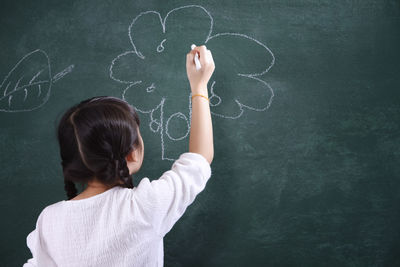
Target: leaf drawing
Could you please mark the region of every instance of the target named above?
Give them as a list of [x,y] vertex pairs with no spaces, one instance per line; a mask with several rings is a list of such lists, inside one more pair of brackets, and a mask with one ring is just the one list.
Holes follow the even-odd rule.
[[52,84],[51,77],[50,61],[47,55],[44,51],[38,49],[27,54],[20,60],[17,63],[11,70],[0,85],[0,111],[11,112],[31,111],[40,107],[48,100]]

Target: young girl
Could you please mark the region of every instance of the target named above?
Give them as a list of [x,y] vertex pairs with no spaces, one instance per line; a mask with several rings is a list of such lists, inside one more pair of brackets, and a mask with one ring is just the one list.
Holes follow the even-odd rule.
[[[148,178],[143,178],[134,189],[131,175],[139,170],[142,164],[144,152],[144,145],[139,129],[140,121],[134,109],[124,101],[113,97],[96,97],[86,100],[71,108],[61,118],[58,129],[58,137],[66,191],[69,200],[57,202],[43,209],[38,218],[35,229],[27,236],[27,244],[33,256],[23,266],[108,266],[163,266],[163,238],[203,189],[211,175],[210,165],[213,159],[213,142],[212,125],[208,97],[207,84],[215,68],[211,52],[204,46],[196,48],[187,54],[186,67],[192,95],[192,113],[189,143],[189,152],[184,153],[173,163],[171,170],[164,172],[159,179],[150,182]],[[200,53],[201,70],[195,70],[194,53]],[[77,195],[77,190],[74,183],[87,184],[85,190]]]

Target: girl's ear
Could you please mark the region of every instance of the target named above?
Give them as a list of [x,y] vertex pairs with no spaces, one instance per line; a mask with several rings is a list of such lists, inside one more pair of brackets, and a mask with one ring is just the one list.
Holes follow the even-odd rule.
[[134,162],[137,161],[136,156],[136,152],[137,154],[136,150],[134,150],[126,156],[126,161],[130,162]]
[[126,161],[130,162],[134,161],[132,154],[135,152],[132,152],[130,153],[126,156]]

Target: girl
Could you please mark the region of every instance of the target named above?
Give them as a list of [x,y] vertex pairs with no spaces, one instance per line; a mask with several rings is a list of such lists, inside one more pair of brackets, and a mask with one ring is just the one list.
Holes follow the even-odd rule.
[[[27,244],[33,256],[24,266],[147,266],[163,266],[163,238],[203,189],[211,175],[211,163],[213,159],[213,142],[212,125],[208,97],[207,84],[215,68],[211,52],[204,45],[188,52],[186,59],[186,67],[192,95],[192,113],[189,144],[189,152],[184,153],[173,163],[171,170],[164,172],[159,179],[150,182],[148,178],[143,178],[134,189],[131,175],[139,170],[142,164],[144,152],[144,145],[139,129],[140,121],[134,109],[124,101],[113,97],[96,97],[86,100],[71,108],[61,118],[58,129],[58,137],[66,190],[68,199],[48,206],[39,214],[35,229],[27,236]],[[200,54],[201,70],[196,70],[194,59],[195,52]],[[88,184],[82,193],[78,194],[74,183]]]

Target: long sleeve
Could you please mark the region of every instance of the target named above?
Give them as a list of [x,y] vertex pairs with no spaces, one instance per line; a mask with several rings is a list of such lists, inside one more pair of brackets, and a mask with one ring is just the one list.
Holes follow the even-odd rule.
[[186,209],[194,200],[197,195],[204,189],[207,182],[211,175],[211,170],[210,165],[206,159],[201,155],[196,153],[188,152],[182,154],[179,159],[175,161],[170,170],[165,172],[159,179],[150,182],[148,178],[143,178],[134,194],[137,202],[141,204],[143,211],[149,219],[157,232],[162,237],[170,231],[178,219],[182,216]]

